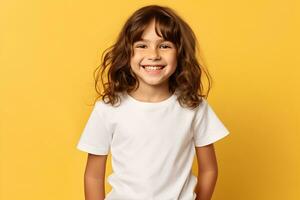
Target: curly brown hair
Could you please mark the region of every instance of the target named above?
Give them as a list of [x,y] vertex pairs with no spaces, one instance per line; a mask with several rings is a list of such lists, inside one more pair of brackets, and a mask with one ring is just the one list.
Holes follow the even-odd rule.
[[[174,93],[176,89],[177,99],[181,106],[191,108],[197,107],[202,101],[202,97],[207,98],[211,85],[211,79],[207,69],[200,64],[196,57],[196,47],[199,52],[198,43],[195,34],[187,23],[171,8],[155,5],[148,5],[137,10],[128,18],[120,32],[115,43],[104,51],[101,57],[101,64],[94,70],[95,88],[98,95],[94,103],[100,98],[107,104],[115,105],[120,98],[120,94],[125,92],[129,93],[139,87],[139,81],[130,69],[130,61],[133,51],[133,43],[141,39],[141,37],[148,24],[154,19],[155,21],[155,30],[157,34],[164,39],[173,42],[178,50],[177,53],[177,63],[176,71],[169,77],[169,92]],[[208,89],[207,94],[204,94],[203,87],[201,80],[202,72],[206,75],[208,82]],[[103,95],[98,84],[100,78],[104,90]],[[108,80],[104,84],[105,70],[108,68],[107,76]],[[160,36],[158,29],[163,34]]]

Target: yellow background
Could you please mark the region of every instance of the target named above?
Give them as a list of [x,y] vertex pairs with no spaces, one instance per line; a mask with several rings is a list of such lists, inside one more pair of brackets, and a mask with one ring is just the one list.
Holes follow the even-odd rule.
[[[172,7],[189,23],[197,35],[205,61],[214,79],[214,85],[207,100],[232,134],[216,144],[220,172],[213,200],[300,200],[300,156],[299,136],[300,130],[299,51],[300,19],[299,4],[296,0],[276,1],[267,0],[245,1],[161,1],[81,1],[61,0],[57,1],[9,0],[0,2],[0,110],[0,200],[37,200],[84,199],[83,186],[83,174],[87,155],[75,148],[92,107],[88,106],[94,99],[94,93],[92,72],[99,63],[101,52],[113,42],[126,19],[134,11],[142,6],[155,3]],[[107,176],[111,173],[110,156],[108,156]],[[192,171],[196,174],[197,165],[195,161]],[[106,184],[106,194],[111,190],[110,185]]]

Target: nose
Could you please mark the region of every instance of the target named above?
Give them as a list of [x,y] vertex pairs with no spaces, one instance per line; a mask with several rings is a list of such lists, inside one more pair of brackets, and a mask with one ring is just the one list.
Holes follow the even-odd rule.
[[157,60],[161,59],[160,55],[157,49],[151,49],[150,48],[149,53],[148,59],[151,60]]

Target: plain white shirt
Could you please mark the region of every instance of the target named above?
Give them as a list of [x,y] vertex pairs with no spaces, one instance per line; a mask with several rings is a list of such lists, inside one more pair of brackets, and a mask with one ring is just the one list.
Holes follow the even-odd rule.
[[193,200],[197,197],[194,192],[197,182],[197,177],[192,174],[192,166],[195,153],[195,146],[200,147],[213,143],[229,134],[228,130],[220,120],[207,101],[203,97],[203,101],[196,109],[189,109],[181,107],[175,93],[167,99],[160,102],[143,102],[135,99],[127,94],[121,96],[121,103],[118,107],[114,107],[101,101],[97,101],[85,126],[77,146],[78,149],[96,155],[107,155],[111,151],[112,159],[112,168],[113,172],[107,179],[112,189],[106,196],[105,200]]

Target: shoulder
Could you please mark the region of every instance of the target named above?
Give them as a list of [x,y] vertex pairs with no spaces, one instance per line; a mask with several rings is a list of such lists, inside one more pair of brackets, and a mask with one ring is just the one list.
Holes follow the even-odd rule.
[[121,101],[121,102],[119,101],[114,105],[113,106],[110,102],[106,101],[106,102],[101,99],[97,100],[94,105],[94,109],[98,112],[103,112],[101,113],[109,114],[115,112],[117,112],[120,108],[122,106],[120,106],[123,101],[123,96],[119,96]]
[[207,99],[203,98],[202,99],[202,100],[198,106],[194,109],[194,116],[196,120],[200,120],[205,114],[206,116],[206,114],[210,108],[209,107],[209,103]]
[[195,111],[196,109],[196,113],[202,112],[208,108],[209,106],[209,104],[207,100],[208,99],[202,98],[201,102],[199,104],[196,108]]
[[99,100],[95,102],[94,107],[95,111],[98,113],[102,114],[106,113],[104,114],[108,113],[111,108],[109,107],[111,107],[110,104],[105,103],[103,100]]

